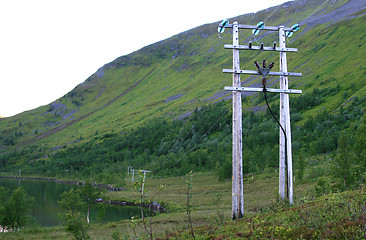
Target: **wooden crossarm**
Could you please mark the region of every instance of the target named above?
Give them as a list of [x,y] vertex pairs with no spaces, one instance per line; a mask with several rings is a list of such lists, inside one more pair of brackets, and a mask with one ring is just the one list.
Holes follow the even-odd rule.
[[[255,25],[248,25],[238,24],[238,28],[241,29],[255,29],[258,27]],[[279,31],[279,26],[264,26],[264,27],[259,30]],[[286,31],[292,31],[292,28],[286,27],[283,29]],[[233,28],[233,24],[229,24],[225,27],[228,28]]]
[[297,52],[297,48],[285,48],[275,47],[277,48],[269,47],[263,47],[263,49],[261,49],[261,46],[251,46],[251,47],[247,45],[233,45],[225,44],[224,47],[225,49],[229,49],[246,50],[256,50],[271,51],[288,52]]
[[[229,73],[244,74],[255,75],[259,75],[261,74],[257,71],[253,70],[239,70],[227,69],[223,69],[223,73]],[[302,73],[284,72],[270,72],[266,75],[277,76],[286,76],[301,77],[302,75]]]
[[[225,88],[223,88],[227,91],[237,91],[254,92],[263,92],[263,88],[242,87],[237,87],[225,86]],[[275,93],[279,93],[296,94],[301,94],[302,92],[302,90],[290,89],[280,89],[266,88],[267,93],[268,92]]]

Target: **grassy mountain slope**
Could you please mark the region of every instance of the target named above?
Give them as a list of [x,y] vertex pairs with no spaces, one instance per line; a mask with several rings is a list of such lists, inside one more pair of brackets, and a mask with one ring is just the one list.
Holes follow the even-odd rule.
[[[195,109],[220,100],[230,98],[230,93],[223,91],[224,86],[231,86],[231,75],[222,74],[222,68],[232,68],[232,52],[223,48],[224,43],[230,44],[232,36],[229,28],[219,39],[216,31],[218,22],[201,26],[146,47],[128,55],[120,57],[102,67],[85,81],[63,97],[48,105],[8,118],[0,119],[0,155],[27,148],[40,148],[39,153],[34,153],[34,159],[47,159],[49,155],[62,148],[79,145],[109,133],[125,133],[145,124],[149,124],[155,119],[175,120],[191,114]],[[301,28],[286,46],[299,48],[297,53],[288,53],[288,71],[304,73],[302,78],[290,78],[290,88],[302,89],[304,94],[315,94],[314,98],[323,98],[320,103],[303,111],[303,117],[294,124],[301,125],[309,116],[314,116],[324,109],[330,112],[336,111],[356,97],[360,99],[366,95],[365,81],[366,67],[362,65],[366,38],[364,31],[366,22],[365,5],[362,1],[349,0],[330,1],[308,18],[324,1],[301,0],[283,4],[267,21],[267,25],[283,25],[290,26],[305,19]],[[241,52],[241,69],[254,69],[253,60],[260,61],[264,59],[275,62],[274,71],[278,71],[278,53],[250,51]],[[249,31],[240,31],[240,42],[247,44],[249,40],[262,42],[266,45],[272,45],[273,41],[278,41],[275,33],[262,33],[254,40]],[[231,19],[243,24],[254,24],[268,17],[275,7],[252,14],[248,14]],[[245,93],[244,109],[265,109],[263,100],[256,94]],[[243,85],[256,87],[260,82],[260,78],[242,76]],[[339,89],[335,91],[323,92],[317,97],[316,89]],[[278,87],[278,79],[272,78],[267,81],[274,87]],[[272,101],[276,104],[278,97],[273,96]],[[231,101],[226,101],[228,109]],[[290,96],[294,99],[300,96]]]

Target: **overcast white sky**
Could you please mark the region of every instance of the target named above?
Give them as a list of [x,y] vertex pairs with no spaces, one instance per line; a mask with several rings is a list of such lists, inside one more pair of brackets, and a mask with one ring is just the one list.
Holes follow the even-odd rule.
[[289,0],[258,0],[254,1],[244,0],[187,0],[181,1],[165,0],[16,0],[0,0],[0,115],[6,117],[50,103],[70,91],[77,85],[85,80],[102,66],[120,56],[128,54],[145,46],[170,37],[174,35],[201,25],[218,21],[247,13],[256,12],[263,9],[280,4]]

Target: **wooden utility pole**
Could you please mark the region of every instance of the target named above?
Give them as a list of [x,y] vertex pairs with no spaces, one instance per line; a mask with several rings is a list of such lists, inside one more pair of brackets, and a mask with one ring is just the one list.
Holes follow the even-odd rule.
[[131,170],[132,172],[132,166],[128,166],[128,172],[127,170],[128,177]]
[[[287,191],[286,195],[292,205],[293,201],[293,187],[292,164],[292,153],[291,132],[290,117],[289,94],[280,93],[280,123],[285,130],[287,139],[285,137],[284,133],[280,130],[280,151],[279,184],[280,193],[281,198],[285,198],[286,172],[286,164],[287,166]],[[280,72],[287,72],[287,59],[286,52],[280,51]],[[279,26],[279,36],[280,48],[286,48],[286,42],[284,26]],[[280,76],[280,88],[287,90],[288,88],[288,76]],[[287,163],[286,160],[286,153],[287,155]]]
[[[237,91],[233,91],[233,127],[232,166],[232,219],[242,218],[244,213],[243,183],[243,174],[242,167],[243,163],[242,154],[242,107],[241,92]],[[233,87],[241,87],[240,77],[240,73],[236,72],[241,70],[240,69],[239,49],[233,49],[233,69],[236,73],[233,73]],[[234,21],[233,28],[233,45],[239,45],[239,34],[238,23]]]
[[[296,90],[288,89],[288,76],[294,76],[299,77],[302,73],[295,73],[287,72],[287,65],[286,52],[297,52],[296,48],[286,48],[285,39],[285,31],[292,31],[292,28],[286,28],[282,26],[278,27],[272,27],[266,26],[261,28],[261,30],[278,31],[279,33],[280,46],[278,48],[274,42],[273,47],[263,46],[263,42],[260,46],[252,46],[251,41],[248,46],[239,44],[239,29],[258,29],[258,26],[246,25],[239,25],[236,21],[235,23],[226,25],[227,28],[233,28],[233,45],[224,44],[226,49],[233,49],[233,69],[223,69],[224,73],[233,73],[233,87],[225,87],[225,90],[232,91],[233,97],[233,131],[232,176],[232,219],[241,218],[244,214],[243,182],[242,151],[242,118],[241,95],[241,91],[260,92],[267,92],[280,93],[280,122],[286,133],[285,135],[280,128],[280,155],[279,164],[280,168],[279,185],[279,193],[282,199],[286,198],[285,190],[287,184],[287,196],[291,204],[293,203],[292,159],[291,140],[290,111],[289,108],[289,98],[288,94],[293,93],[302,93],[302,90]],[[240,70],[239,51],[241,50],[280,51],[280,72],[271,72],[268,70],[264,76],[264,72],[249,70]],[[257,88],[241,87],[240,78],[240,74],[263,75],[264,79],[267,75],[280,76],[280,89],[262,88]],[[287,168],[287,177],[286,174],[286,166]],[[286,154],[287,156],[287,164],[286,161]]]
[[132,174],[132,184],[134,181],[134,172],[137,171],[139,171],[131,168]]
[[152,171],[143,170],[139,170],[144,173],[142,187],[142,196],[144,192],[144,185],[145,181],[146,173],[150,173]]
[[140,170],[132,169],[132,168],[131,166],[132,176],[132,182],[134,182],[134,172],[136,171],[142,173],[143,173],[143,177],[142,188],[142,195],[144,191],[144,184],[146,176],[146,173],[150,173],[152,171],[144,170]]

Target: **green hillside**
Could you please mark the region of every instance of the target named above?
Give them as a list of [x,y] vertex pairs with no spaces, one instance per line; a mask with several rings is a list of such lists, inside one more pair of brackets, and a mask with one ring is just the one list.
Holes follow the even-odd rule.
[[[218,38],[217,22],[204,25],[143,48],[106,64],[66,95],[45,106],[7,118],[0,119],[0,167],[3,172],[11,172],[20,167],[30,174],[61,176],[68,170],[73,169],[75,176],[92,176],[101,179],[111,171],[116,172],[128,166],[153,169],[158,175],[185,174],[192,168],[205,171],[214,170],[223,176],[231,158],[231,107],[230,92],[225,92],[223,87],[231,85],[231,75],[222,73],[223,68],[232,68],[232,51],[224,49],[223,44],[231,44],[232,36],[229,28]],[[254,24],[272,15],[265,23],[272,26],[281,25],[291,26],[295,23],[301,22],[301,28],[290,40],[286,46],[298,48],[298,53],[288,53],[288,71],[303,73],[302,78],[290,78],[290,88],[303,89],[303,95],[290,97],[293,127],[294,154],[306,153],[310,156],[333,153],[338,147],[338,140],[342,131],[355,132],[364,113],[366,90],[365,86],[366,70],[362,60],[366,51],[364,30],[366,26],[365,3],[355,0],[330,1],[318,9],[323,1],[301,1],[286,2],[274,14],[275,7],[252,14],[248,14],[229,19],[244,24]],[[278,128],[267,112],[262,94],[246,94],[243,99],[244,117],[244,138],[247,158],[246,173],[257,172],[264,168],[276,169]],[[273,71],[278,71],[278,53],[251,51],[241,52],[241,69],[254,69],[253,61],[267,60],[276,62]],[[256,46],[256,40],[270,46],[278,39],[275,33],[262,33],[254,40],[250,31],[240,31],[240,43],[247,44],[251,39]],[[252,86],[260,83],[260,78],[249,77],[242,75],[243,85]],[[278,96],[270,95],[270,101],[273,109],[278,109]],[[278,87],[277,78],[269,78],[270,86]],[[261,141],[267,141],[269,145],[261,146]]]

